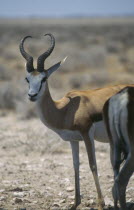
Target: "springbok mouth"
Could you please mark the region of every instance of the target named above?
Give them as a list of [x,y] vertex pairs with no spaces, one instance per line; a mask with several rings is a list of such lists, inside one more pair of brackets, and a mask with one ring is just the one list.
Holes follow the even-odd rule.
[[29,99],[30,101],[35,102],[36,100],[36,98],[34,97],[29,97]]

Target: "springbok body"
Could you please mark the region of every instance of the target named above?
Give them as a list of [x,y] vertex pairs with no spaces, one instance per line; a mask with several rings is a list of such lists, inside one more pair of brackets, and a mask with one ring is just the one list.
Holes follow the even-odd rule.
[[89,164],[94,177],[95,183],[97,189],[99,204],[99,209],[103,209],[104,202],[100,187],[98,178],[96,160],[95,156],[94,141],[94,135],[96,140],[103,142],[109,142],[106,130],[102,120],[102,112],[103,106],[106,100],[120,90],[126,86],[123,85],[112,86],[100,89],[81,91],[72,91],[68,93],[61,99],[57,101],[53,100],[49,91],[48,82],[47,80],[51,73],[58,69],[65,59],[51,67],[47,70],[44,69],[44,62],[46,58],[50,55],[54,48],[55,40],[52,34],[48,34],[51,38],[51,45],[49,49],[38,58],[37,63],[37,69],[35,70],[33,66],[33,58],[25,52],[23,45],[26,37],[21,41],[20,46],[20,50],[23,57],[27,60],[26,69],[28,72],[26,79],[29,84],[29,90],[28,94],[31,101],[36,101],[37,106],[40,118],[43,123],[48,127],[57,133],[63,140],[70,141],[72,150],[74,170],[75,172],[75,203],[73,208],[75,208],[80,204],[81,200],[80,195],[79,172],[79,141],[83,139],[85,143],[89,161]]
[[[113,167],[114,173],[114,178],[115,180],[113,189],[113,193],[115,209],[117,209],[117,203],[119,199],[120,205],[122,210],[127,210],[125,194],[127,185],[129,180],[131,176],[134,171],[134,87],[126,87],[118,93],[110,98],[105,104],[104,107],[104,117],[109,137],[110,141],[111,151],[111,162]],[[121,161],[122,163],[121,157],[122,153],[124,158],[125,162],[122,168],[120,170]]]

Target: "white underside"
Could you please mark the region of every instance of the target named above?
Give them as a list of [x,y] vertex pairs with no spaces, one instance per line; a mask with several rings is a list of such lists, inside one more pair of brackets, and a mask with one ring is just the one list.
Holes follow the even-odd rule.
[[[90,136],[94,137],[94,139],[100,142],[105,142],[105,143],[109,142],[107,133],[105,127],[105,126],[103,121],[99,121],[101,122],[94,123],[92,127],[90,128],[89,135]],[[53,129],[63,140],[68,141],[82,141],[83,139],[79,131],[63,130]]]
[[[39,115],[41,120],[45,126],[46,126],[58,134],[63,140],[68,141],[82,141],[83,139],[79,131],[75,131],[69,130],[63,129],[65,130],[56,129],[52,127],[48,124],[47,123],[45,119],[39,109],[38,111]],[[103,121],[99,121],[99,122],[94,123],[90,129],[89,132],[89,136],[90,136],[96,140],[100,142],[108,143],[109,141],[106,129]]]
[[106,129],[105,125],[103,121],[98,121],[100,122],[94,123],[95,129],[94,127],[95,130],[94,135],[94,139],[101,142],[108,143],[109,141],[108,135]]
[[[110,142],[109,141],[106,129],[103,121],[99,121],[101,122],[94,123],[92,127],[91,127],[89,132],[89,136],[91,136],[96,140],[100,142],[106,143]],[[83,139],[79,131],[74,131],[63,129],[65,130],[61,130],[49,127],[49,126],[44,123],[44,124],[59,135],[63,140],[68,141],[82,141]]]

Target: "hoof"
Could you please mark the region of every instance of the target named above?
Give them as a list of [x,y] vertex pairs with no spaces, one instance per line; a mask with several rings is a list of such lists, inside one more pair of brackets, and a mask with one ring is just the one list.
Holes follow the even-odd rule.
[[70,210],[76,210],[77,206],[75,204],[70,208],[68,209]]
[[68,209],[70,210],[76,210],[77,206],[81,203],[81,200],[77,201],[79,202],[75,202],[71,208]]
[[103,210],[103,209],[105,205],[104,199],[102,198],[97,200],[98,204],[98,210]]
[[103,208],[100,204],[98,207],[98,210],[103,210]]

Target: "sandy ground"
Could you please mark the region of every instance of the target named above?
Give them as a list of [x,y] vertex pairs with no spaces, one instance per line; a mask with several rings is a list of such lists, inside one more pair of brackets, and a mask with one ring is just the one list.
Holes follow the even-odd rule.
[[[0,160],[0,210],[38,210],[42,209],[45,210],[52,209],[56,210],[65,209],[69,209],[73,203],[74,197],[74,175],[70,145],[62,140],[55,134],[42,125],[39,119],[24,120],[20,119],[12,113],[7,115],[2,113],[0,116]],[[95,142],[98,168],[100,181],[103,194],[105,199],[106,207],[105,209],[113,209],[113,202],[111,192],[111,188],[113,184],[113,175],[109,158],[109,145],[101,143]],[[87,156],[83,141],[80,144],[80,174],[81,190],[82,204],[76,209],[97,209],[96,199],[97,195],[92,175],[88,165]],[[127,189],[127,202],[134,202],[134,176],[132,176]]]

